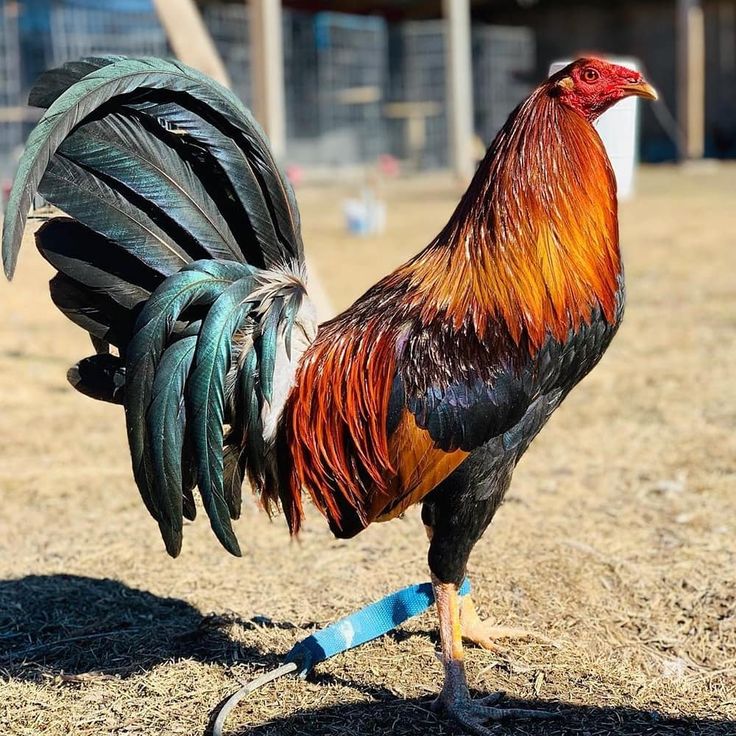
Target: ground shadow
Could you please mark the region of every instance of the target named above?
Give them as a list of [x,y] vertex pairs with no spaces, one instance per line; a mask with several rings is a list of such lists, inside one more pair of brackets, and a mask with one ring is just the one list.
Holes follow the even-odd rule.
[[[291,624],[258,619],[250,621],[232,617],[205,616],[183,600],[159,597],[112,580],[65,575],[48,575],[0,581],[0,676],[34,681],[51,673],[72,677],[93,672],[123,677],[175,658],[190,658],[222,664],[257,662],[267,668],[279,664],[279,658],[233,640],[228,633],[234,624],[245,629],[266,626],[293,628]],[[463,733],[438,719],[429,711],[429,699],[399,699],[389,690],[317,671],[311,680],[327,688],[338,686],[349,687],[366,699],[360,702],[301,711],[255,724],[246,700],[230,715],[227,733],[233,736],[316,736],[350,733],[362,736],[385,734],[438,736]],[[510,700],[503,705],[556,711],[560,718],[546,721],[520,721],[492,726],[493,734],[539,736],[733,736],[736,732],[736,721],[711,719],[678,719],[647,711],[615,707],[601,708],[535,700],[528,702]],[[274,702],[272,713],[276,716],[282,703]]]
[[[320,708],[274,719],[263,725],[247,725],[248,717],[247,702],[231,714],[226,732],[231,736],[331,736],[338,734],[353,734],[361,736],[419,736],[467,736],[467,732],[440,719],[430,711],[430,700],[416,699],[400,699],[386,691],[377,691],[371,701]],[[527,701],[507,699],[500,706],[552,711],[558,717],[544,720],[518,720],[487,724],[491,733],[506,736],[735,736],[736,721],[701,718],[673,718],[656,712],[618,707],[602,707],[584,706],[539,700]]]
[[189,604],[179,599],[159,597],[148,592],[131,588],[117,581],[68,575],[31,576],[0,582],[0,673],[7,677],[36,680],[40,674],[62,674],[71,676],[93,672],[124,677],[173,658],[185,657],[225,664],[268,659],[260,651],[246,647],[230,638],[227,632],[234,623],[247,628],[256,624],[233,617],[204,616]]

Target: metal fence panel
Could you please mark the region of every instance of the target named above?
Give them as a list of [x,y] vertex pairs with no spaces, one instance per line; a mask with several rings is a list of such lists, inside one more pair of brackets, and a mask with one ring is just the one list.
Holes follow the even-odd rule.
[[479,25],[472,28],[472,46],[475,130],[487,146],[505,122],[510,112],[529,94],[536,64],[535,40],[533,30],[522,27]]
[[19,6],[14,3],[4,3],[0,11],[0,113],[0,185],[4,186],[6,180],[12,173],[15,155],[23,140],[22,122],[14,118],[14,109],[23,104],[21,87],[19,34],[18,19]]
[[[310,13],[285,10],[283,25],[288,160],[306,165],[336,166],[368,163],[386,151],[411,162],[419,169],[446,166],[449,160],[444,21],[414,21],[388,25],[383,18],[326,12]],[[534,35],[530,29],[518,27],[474,26],[472,34],[475,130],[487,145],[515,105],[527,94],[535,63]],[[108,53],[165,56],[171,52],[155,12],[109,12],[99,9],[58,4],[52,7],[46,64],[51,65],[88,55]],[[248,9],[245,4],[207,3],[203,8],[204,19],[225,63],[237,94],[249,105],[252,99]],[[21,104],[20,54],[16,3],[3,3],[0,15],[0,107]],[[22,123],[0,121],[0,160],[21,142],[23,133]]]
[[403,103],[403,107],[388,107],[397,111],[393,118],[401,123],[397,126],[394,122],[392,136],[393,152],[401,158],[411,160],[417,168],[433,168],[446,165],[448,161],[448,132],[447,99],[445,76],[445,52],[444,21],[410,21],[400,25],[394,33],[393,39],[391,97],[393,103]]
[[204,20],[227,70],[234,91],[248,105],[252,104],[251,72],[249,30],[249,16],[248,7],[243,3],[237,5],[213,3],[205,5],[202,10]]
[[51,63],[55,65],[85,56],[111,53],[132,56],[169,56],[170,52],[164,31],[155,12],[111,12],[101,9],[54,6],[51,16]]
[[386,22],[381,18],[333,13],[287,13],[285,27],[285,60],[287,127],[287,148],[290,159],[305,164],[350,165],[371,161],[386,150],[383,120],[383,97],[385,85],[387,36]]

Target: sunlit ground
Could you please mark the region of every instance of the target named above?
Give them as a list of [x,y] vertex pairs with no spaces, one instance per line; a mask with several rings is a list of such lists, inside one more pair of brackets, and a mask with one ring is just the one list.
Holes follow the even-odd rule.
[[[688,169],[652,168],[641,171],[638,197],[621,208],[621,232],[630,297],[624,326],[603,362],[556,414],[518,468],[509,498],[471,559],[470,572],[482,611],[501,623],[533,629],[553,641],[510,642],[505,653],[468,652],[469,682],[481,693],[504,689],[510,699],[561,709],[562,719],[505,726],[501,734],[733,734],[736,730],[736,439],[736,200],[736,165]],[[416,511],[388,525],[376,525],[351,542],[334,541],[316,514],[299,542],[290,542],[281,518],[271,522],[251,507],[237,524],[245,558],[233,559],[220,549],[203,518],[186,528],[182,557],[170,561],[132,483],[120,408],[89,401],[66,386],[65,369],[92,349],[86,336],[53,309],[45,285],[50,272],[28,239],[14,284],[0,286],[0,669],[0,724],[13,735],[202,734],[211,709],[243,680],[269,666],[316,623],[324,624],[406,583],[427,579],[425,537]],[[260,734],[454,734],[425,709],[441,682],[434,617],[429,613],[402,631],[321,665],[311,681],[280,680],[234,711],[231,727],[253,725]],[[424,245],[447,219],[460,193],[447,175],[385,183],[382,194],[388,203],[388,228],[381,237],[351,238],[344,233],[341,209],[345,188],[313,187],[299,190],[306,248],[337,307],[344,307],[370,284]]]

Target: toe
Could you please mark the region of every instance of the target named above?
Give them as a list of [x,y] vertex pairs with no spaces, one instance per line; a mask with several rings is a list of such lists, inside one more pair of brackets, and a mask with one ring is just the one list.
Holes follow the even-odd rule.
[[462,713],[458,714],[453,714],[453,720],[465,730],[475,736],[492,736],[493,732],[483,724],[483,718],[479,718],[478,716],[466,713]]
[[533,640],[550,644],[556,644],[553,640],[546,636],[538,632],[525,629],[506,626],[492,625],[485,621],[484,630],[487,638],[494,640],[504,639],[509,640]]
[[556,718],[558,714],[549,711],[514,708],[501,708],[482,705],[475,701],[472,706],[472,711],[476,718],[481,722],[486,721],[496,722],[511,719],[538,719],[536,720]]
[[491,638],[484,635],[479,635],[464,635],[464,640],[488,652],[499,654],[504,654],[507,650],[503,647],[499,645]]
[[488,621],[476,626],[468,626],[463,631],[463,640],[489,652],[500,654],[508,652],[507,648],[500,645],[498,641],[525,640],[533,640],[557,646],[556,642],[539,633],[510,627],[491,625]]
[[504,693],[496,693],[477,700],[472,700],[463,698],[450,702],[438,698],[433,704],[431,709],[435,712],[441,711],[467,731],[478,736],[488,736],[494,732],[485,725],[488,723],[495,723],[512,719],[526,720],[531,719],[537,720],[558,718],[559,714],[549,711],[518,708],[509,708],[495,707],[504,697]]
[[496,645],[491,641],[483,638],[474,638],[464,637],[464,643],[472,645],[491,653],[501,654],[501,648]]
[[475,702],[483,706],[492,706],[496,705],[504,699],[506,693],[499,691],[488,695],[478,699]]

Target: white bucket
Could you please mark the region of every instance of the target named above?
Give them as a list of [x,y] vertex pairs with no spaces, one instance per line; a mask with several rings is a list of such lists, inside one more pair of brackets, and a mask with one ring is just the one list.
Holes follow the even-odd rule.
[[364,190],[361,199],[347,199],[343,201],[343,211],[345,219],[345,226],[349,233],[357,235],[364,235],[381,234],[385,230],[386,222],[386,203],[376,198],[373,192],[369,190]]
[[[617,182],[619,199],[624,200],[633,196],[635,171],[638,160],[638,108],[639,98],[632,96],[618,102],[596,120],[595,126],[602,139],[614,170]],[[606,58],[611,62],[638,71],[641,65],[633,58]],[[570,61],[556,61],[550,65],[550,75],[569,65]]]

